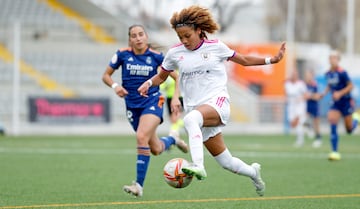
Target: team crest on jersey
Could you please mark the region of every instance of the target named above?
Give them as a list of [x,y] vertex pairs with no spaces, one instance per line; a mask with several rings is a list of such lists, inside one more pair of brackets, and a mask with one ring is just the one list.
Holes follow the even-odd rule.
[[210,53],[202,53],[201,55],[204,60],[208,60],[210,57]]
[[152,62],[151,56],[150,58],[149,55],[146,59],[146,63],[149,64],[153,63]]

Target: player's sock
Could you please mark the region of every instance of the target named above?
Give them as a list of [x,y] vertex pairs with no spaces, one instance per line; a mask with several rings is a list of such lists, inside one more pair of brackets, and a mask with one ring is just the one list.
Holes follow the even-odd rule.
[[331,138],[330,138],[332,149],[333,152],[337,152],[338,146],[338,139],[337,128],[337,124],[331,124]]
[[169,150],[171,146],[171,145],[175,145],[175,141],[174,137],[170,136],[165,136],[167,137],[161,137],[160,139],[163,143],[164,147],[163,145],[163,151]]
[[316,139],[319,140],[322,138],[322,137],[320,133],[316,133]]
[[296,126],[296,130],[297,138],[296,143],[298,146],[302,146],[304,142],[304,128],[303,124],[300,124],[300,123]]
[[201,113],[200,112],[196,110],[192,110],[191,112],[187,114],[184,118],[184,124],[189,137],[189,144],[191,157],[194,164],[200,167],[204,167],[203,162],[204,162],[203,155],[204,155],[203,150],[203,136],[201,130],[201,128],[203,124],[203,118]]
[[351,133],[357,126],[359,121],[355,119],[354,119],[352,124],[352,128]]
[[146,175],[150,159],[150,148],[148,147],[137,147],[137,153],[138,151],[137,158],[136,169],[137,173],[137,177],[136,182],[140,184],[143,187],[144,182]]
[[232,156],[228,149],[225,150],[225,151],[215,157],[216,160],[223,168],[235,173],[253,178],[256,176],[256,172],[253,167],[252,167],[241,160],[237,158]]

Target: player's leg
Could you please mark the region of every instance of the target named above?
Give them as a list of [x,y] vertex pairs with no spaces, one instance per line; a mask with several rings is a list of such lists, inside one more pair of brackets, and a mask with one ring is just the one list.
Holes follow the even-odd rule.
[[140,115],[138,126],[136,129],[137,149],[136,173],[136,181],[131,185],[126,185],[123,187],[124,191],[135,196],[139,197],[143,195],[143,191],[144,181],[147,173],[148,167],[150,160],[150,152],[156,153],[160,152],[163,148],[160,143],[155,146],[154,145],[150,148],[149,142],[152,137],[154,137],[157,126],[160,124],[160,118],[155,115],[150,114]]
[[[190,152],[193,164],[191,166],[183,168],[184,172],[190,175],[194,175],[200,180],[205,179],[207,175],[204,166],[204,162],[203,143],[204,139],[202,131],[202,126],[218,126],[222,124],[222,121],[216,109],[208,104],[203,104],[186,114],[184,118],[184,125],[186,130],[188,134],[189,140]],[[225,102],[225,98],[221,100]],[[217,100],[217,98],[214,99]]]
[[343,103],[343,107],[341,110],[342,114],[344,118],[345,127],[348,134],[350,134],[354,131],[358,124],[360,117],[358,113],[354,112],[354,108],[355,104],[351,104],[353,103],[350,101],[344,104]]
[[341,113],[337,109],[333,109],[333,108],[329,110],[328,115],[328,120],[330,124],[330,138],[331,148],[332,152],[329,155],[328,159],[331,160],[340,160],[340,155],[338,152],[338,143],[339,137],[337,131],[337,125],[341,117]]
[[322,139],[320,131],[320,117],[318,116],[314,116],[313,121],[313,125],[315,133],[315,139],[312,145],[315,148],[317,148],[321,146],[322,144]]
[[[260,173],[260,164],[256,163],[249,165],[238,158],[232,156],[230,152],[227,148],[224,142],[223,137],[221,132],[215,135],[204,142],[204,144],[210,153],[221,166],[225,169],[237,174],[246,176],[251,178],[256,188],[257,193],[262,196],[265,190],[265,183],[262,181]],[[216,128],[207,128],[210,129],[217,129]]]

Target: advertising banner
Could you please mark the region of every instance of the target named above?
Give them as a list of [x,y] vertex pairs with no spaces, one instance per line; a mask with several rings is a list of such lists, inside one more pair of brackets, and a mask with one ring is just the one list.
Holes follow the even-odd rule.
[[29,115],[29,121],[36,123],[59,124],[63,125],[65,124],[69,124],[94,123],[106,123],[110,122],[110,98],[68,98],[46,97],[31,97],[28,99]]

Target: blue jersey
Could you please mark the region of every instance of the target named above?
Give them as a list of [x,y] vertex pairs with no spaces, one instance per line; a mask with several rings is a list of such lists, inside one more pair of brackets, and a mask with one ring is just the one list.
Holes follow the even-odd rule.
[[122,86],[127,90],[129,94],[125,98],[126,106],[132,108],[141,108],[146,107],[151,99],[150,97],[155,96],[159,97],[159,87],[157,86],[150,87],[148,93],[149,97],[144,97],[139,94],[137,90],[140,86],[143,83],[152,77],[157,74],[157,69],[161,64],[164,58],[163,54],[155,51],[149,48],[145,52],[144,54],[139,55],[135,55],[131,48],[127,48],[125,49],[121,49],[116,52],[110,61],[109,66],[115,70],[121,66],[122,72]]
[[[315,117],[317,117],[319,114],[318,105],[318,101],[313,99],[308,99],[307,102],[307,112],[311,115]],[[306,83],[307,88],[307,92],[311,95],[318,93],[318,87],[316,82],[314,81],[313,81],[309,83]]]
[[[331,93],[344,89],[348,84],[351,81],[346,71],[340,68],[338,68],[338,69],[334,71],[330,70],[325,74],[326,78],[327,84],[329,88]],[[351,99],[351,97],[350,93],[348,93],[344,95],[337,101],[334,102],[336,103],[340,103],[344,101],[347,101]]]
[[[330,92],[332,93],[336,91],[338,91],[346,87],[351,80],[350,79],[346,71],[340,68],[332,72],[331,70],[326,73],[326,78],[328,87],[330,88]],[[343,116],[347,116],[352,114],[354,110],[353,104],[351,102],[351,97],[350,93],[348,93],[344,95],[338,100],[333,102],[330,108],[330,109],[340,111]]]

